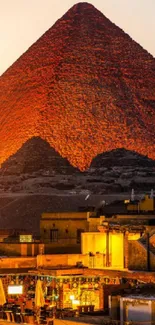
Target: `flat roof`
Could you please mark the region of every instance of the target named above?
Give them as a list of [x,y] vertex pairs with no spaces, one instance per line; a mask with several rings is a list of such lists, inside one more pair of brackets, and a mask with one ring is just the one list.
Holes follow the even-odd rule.
[[27,269],[29,268],[0,268],[0,275],[7,275],[22,274],[29,274],[30,272],[33,273],[34,271],[34,269],[32,268]]
[[[58,265],[56,267],[52,266],[51,268],[43,267],[45,266],[38,268],[34,267],[26,268],[0,268],[0,275],[22,274],[26,274],[42,276],[50,276],[57,277],[61,276],[76,277],[80,276],[87,277],[116,278],[120,279],[121,278],[138,280],[138,282],[142,284],[146,284],[150,283],[150,287],[148,284],[147,287],[146,292],[148,291],[148,287],[150,288],[148,292],[155,294],[155,272],[139,271],[131,271],[127,269],[117,270],[109,269],[108,267],[103,269],[96,269],[84,267],[69,266],[61,265],[63,266]],[[134,292],[129,292],[128,295],[132,294],[133,296]],[[143,295],[145,293],[144,289],[143,291]]]
[[[96,315],[95,312],[91,314],[92,315],[88,314],[83,316],[77,317],[68,318],[68,317],[62,320],[62,324],[63,324],[65,320],[73,322],[82,323],[97,324],[101,324],[103,325],[104,321],[109,321],[111,320],[110,316],[104,315],[105,314],[101,315]],[[60,319],[59,320],[60,322]]]
[[134,294],[121,297],[122,300],[136,300],[134,299],[143,300],[155,300],[155,292],[154,295],[147,293],[149,294],[145,295],[141,293],[142,294],[135,294],[134,296]]

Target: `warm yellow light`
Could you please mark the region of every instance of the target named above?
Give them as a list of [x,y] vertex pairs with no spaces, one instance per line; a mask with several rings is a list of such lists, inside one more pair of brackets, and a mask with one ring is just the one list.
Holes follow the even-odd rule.
[[20,235],[20,242],[32,242],[32,235]]
[[23,286],[21,285],[11,285],[9,286],[8,287],[8,294],[22,294],[23,292]]
[[124,200],[124,202],[125,204],[130,203],[130,200]]
[[75,295],[70,295],[70,300],[72,300],[73,301],[75,297],[73,296]]
[[78,300],[72,300],[73,305],[79,305],[80,303],[80,301]]

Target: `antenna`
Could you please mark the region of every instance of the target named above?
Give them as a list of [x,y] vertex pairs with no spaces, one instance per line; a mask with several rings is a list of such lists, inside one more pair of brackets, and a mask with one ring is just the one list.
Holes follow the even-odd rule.
[[85,201],[89,199],[88,198],[90,197],[90,194],[89,194],[85,197]]
[[154,195],[154,190],[152,188],[151,191],[150,198],[153,199]]
[[132,189],[131,194],[131,201],[134,201],[135,200],[135,196],[134,189]]

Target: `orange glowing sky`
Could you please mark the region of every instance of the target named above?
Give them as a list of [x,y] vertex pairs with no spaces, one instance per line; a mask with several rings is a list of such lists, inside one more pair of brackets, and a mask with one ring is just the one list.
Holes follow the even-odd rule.
[[[85,1],[65,0],[0,0],[0,75],[24,52],[48,29],[53,25],[55,21],[59,18],[71,7],[78,2],[83,2]],[[91,0],[87,2],[92,4],[113,22],[120,27],[139,43],[146,49],[155,56],[155,21],[154,17],[155,11],[155,0]]]

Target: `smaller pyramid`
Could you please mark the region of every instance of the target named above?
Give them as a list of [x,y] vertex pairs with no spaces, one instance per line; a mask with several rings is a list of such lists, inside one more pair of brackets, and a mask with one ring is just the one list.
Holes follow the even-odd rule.
[[49,144],[49,143],[39,137],[33,137],[25,142],[23,146],[13,155],[10,157],[2,164],[1,171],[3,175],[31,173],[36,172],[40,170],[44,170],[48,172],[56,172],[62,174],[72,174],[78,170],[71,165],[66,158],[62,158]]
[[98,169],[98,168],[107,167],[120,166],[120,167],[124,166],[129,167],[135,167],[133,168],[140,167],[155,167],[155,161],[151,159],[150,160],[147,156],[141,155],[133,151],[127,150],[123,148],[119,148],[121,149],[116,149],[98,155],[93,159],[90,167]]

